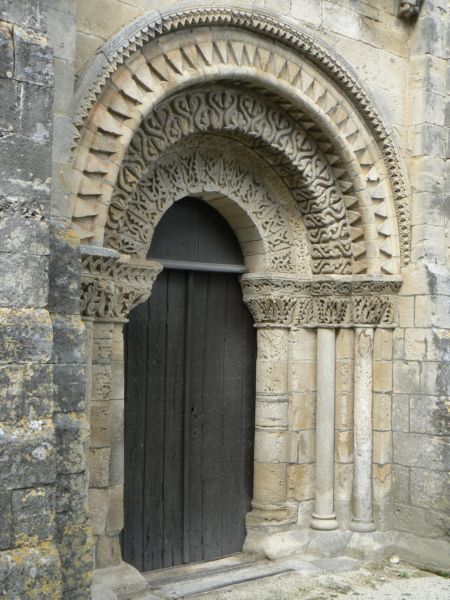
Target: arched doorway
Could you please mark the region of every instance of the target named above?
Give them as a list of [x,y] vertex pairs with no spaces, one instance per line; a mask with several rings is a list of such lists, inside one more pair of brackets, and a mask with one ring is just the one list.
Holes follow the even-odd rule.
[[238,277],[245,269],[239,244],[229,225],[216,211],[201,200],[186,198],[174,204],[165,214],[156,229],[148,256],[162,263],[164,268],[154,285],[150,299],[133,309],[125,330],[126,380],[125,403],[125,461],[123,558],[141,571],[215,558],[241,550],[245,535],[244,516],[249,511],[252,494],[255,392],[256,339],[252,318],[244,303]]

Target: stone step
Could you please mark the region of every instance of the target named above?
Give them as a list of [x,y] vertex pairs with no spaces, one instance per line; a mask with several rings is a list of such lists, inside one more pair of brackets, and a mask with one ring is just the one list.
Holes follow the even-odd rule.
[[199,563],[155,571],[143,574],[149,585],[149,591],[160,598],[173,599],[190,598],[208,592],[250,581],[278,575],[289,572],[301,572],[305,574],[318,574],[325,571],[311,561],[296,559],[288,559],[276,561],[262,560],[254,560],[245,555],[239,554],[214,561]]

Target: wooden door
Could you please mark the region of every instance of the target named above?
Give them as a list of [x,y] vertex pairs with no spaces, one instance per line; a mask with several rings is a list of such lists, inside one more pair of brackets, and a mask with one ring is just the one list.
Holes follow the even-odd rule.
[[181,254],[194,264],[211,262],[211,271],[197,271],[184,264],[182,269],[165,269],[156,281],[149,301],[133,309],[125,333],[126,361],[124,529],[123,538],[123,558],[142,571],[215,558],[241,550],[245,533],[244,518],[250,507],[252,492],[256,343],[252,319],[244,302],[236,274],[214,272],[214,264],[236,260],[239,248],[230,228],[217,213],[200,201],[190,199],[176,204],[158,226],[149,256],[161,258],[162,251],[170,261],[176,261]]

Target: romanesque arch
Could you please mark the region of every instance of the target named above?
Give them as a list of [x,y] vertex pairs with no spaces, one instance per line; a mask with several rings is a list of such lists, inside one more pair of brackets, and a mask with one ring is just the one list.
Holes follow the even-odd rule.
[[[326,530],[338,527],[366,531],[374,529],[371,488],[371,439],[372,349],[375,329],[391,330],[396,320],[396,295],[401,283],[401,268],[409,259],[407,194],[393,141],[371,101],[350,70],[333,52],[307,33],[263,13],[230,8],[204,8],[152,14],[130,26],[122,35],[102,49],[81,81],[72,212],[73,228],[82,239],[82,311],[93,330],[94,352],[98,336],[114,349],[111,353],[120,364],[120,327],[132,307],[147,298],[161,265],[144,260],[155,225],[173,201],[193,192],[223,212],[240,239],[249,272],[242,279],[243,294],[258,327],[258,373],[254,503],[248,519],[248,548],[265,550],[266,525],[297,524],[300,494],[290,494],[289,465],[296,461],[289,449],[293,397],[290,357],[293,344],[314,335],[314,392],[317,399],[313,528]],[[353,489],[345,498],[349,518],[335,514],[333,489],[335,374],[335,338],[343,331],[350,335],[352,385],[344,400],[354,406],[354,434]],[[98,545],[107,536],[117,538],[118,532],[98,533]],[[117,545],[106,564],[119,561]],[[112,391],[117,402],[121,392]]]

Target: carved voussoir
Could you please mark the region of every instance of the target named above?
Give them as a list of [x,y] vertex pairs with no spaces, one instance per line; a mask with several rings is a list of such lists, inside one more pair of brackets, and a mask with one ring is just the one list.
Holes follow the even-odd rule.
[[81,315],[97,319],[125,320],[133,307],[146,300],[150,295],[154,281],[162,269],[162,265],[155,261],[137,260],[128,260],[117,252],[112,250],[85,245],[82,249],[81,270]]
[[387,327],[395,325],[397,302],[397,295],[402,281],[398,278],[390,278],[375,280],[350,279],[298,280],[279,277],[245,275],[241,279],[244,298],[258,326],[330,326],[380,326]]

